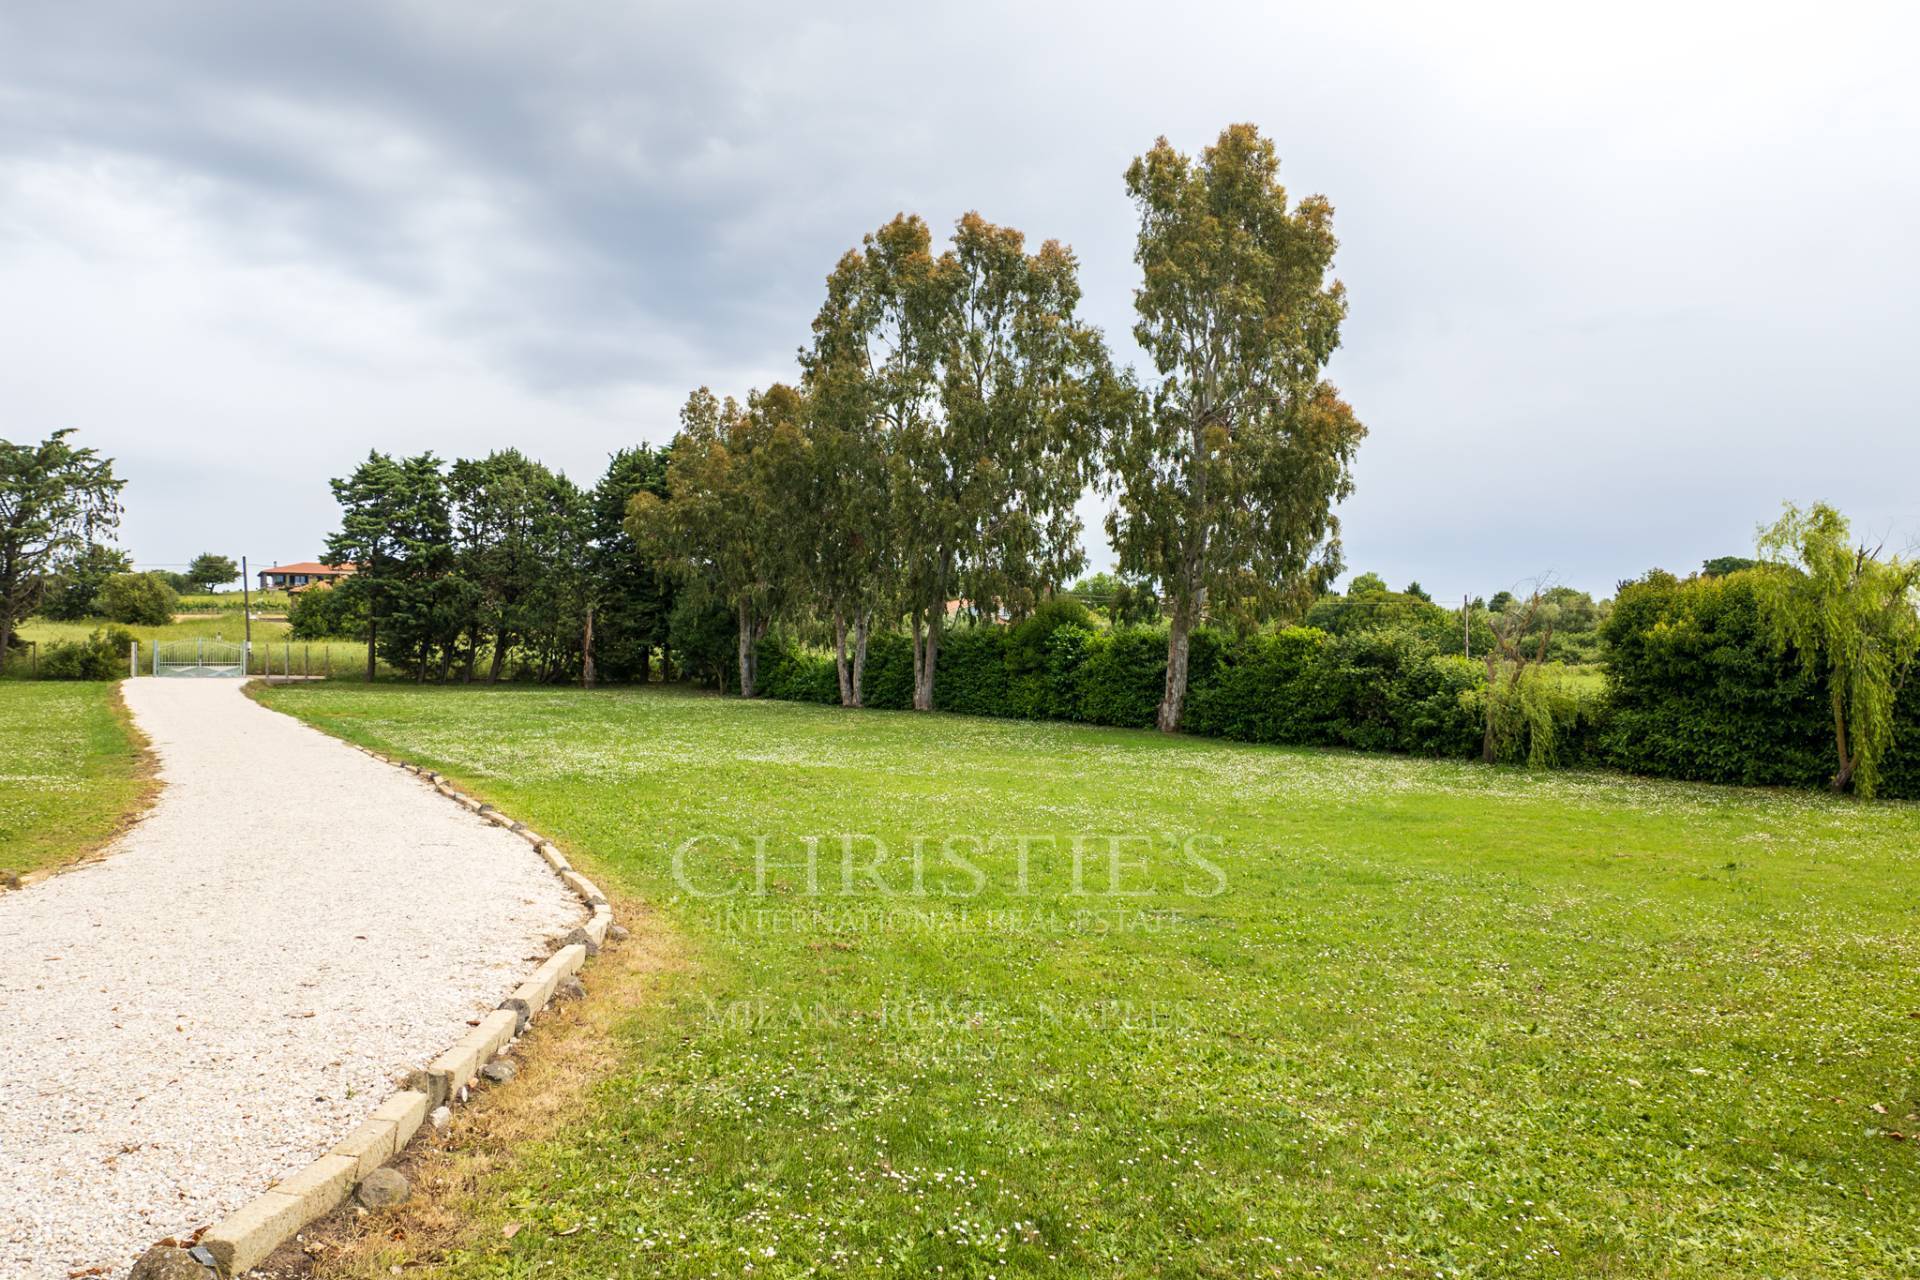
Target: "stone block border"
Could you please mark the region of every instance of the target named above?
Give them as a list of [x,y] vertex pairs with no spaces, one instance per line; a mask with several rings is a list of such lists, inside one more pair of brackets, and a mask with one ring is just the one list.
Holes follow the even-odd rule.
[[614,924],[611,907],[599,887],[573,869],[562,852],[542,835],[459,790],[438,772],[348,743],[374,759],[419,776],[443,796],[522,837],[590,909],[589,921],[570,932],[542,966],[464,1037],[421,1070],[328,1153],[255,1197],[205,1232],[187,1256],[218,1277],[237,1277],[258,1264],[310,1223],[339,1206],[372,1173],[398,1154],[427,1122],[445,1123],[438,1110],[465,1101],[483,1066],[521,1034],[565,982],[606,942]]

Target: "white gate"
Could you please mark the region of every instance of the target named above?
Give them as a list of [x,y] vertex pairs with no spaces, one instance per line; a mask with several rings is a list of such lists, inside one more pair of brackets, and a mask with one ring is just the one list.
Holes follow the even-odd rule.
[[190,641],[154,643],[152,674],[157,677],[244,677],[246,673],[245,650],[241,643],[201,639]]

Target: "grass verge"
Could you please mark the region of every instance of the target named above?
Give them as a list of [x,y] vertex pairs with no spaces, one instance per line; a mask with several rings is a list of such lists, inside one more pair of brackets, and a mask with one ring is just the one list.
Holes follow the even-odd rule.
[[143,808],[156,789],[144,738],[135,728],[120,697],[118,683],[2,681],[0,689],[0,833],[0,870],[28,874],[54,868],[100,848]]

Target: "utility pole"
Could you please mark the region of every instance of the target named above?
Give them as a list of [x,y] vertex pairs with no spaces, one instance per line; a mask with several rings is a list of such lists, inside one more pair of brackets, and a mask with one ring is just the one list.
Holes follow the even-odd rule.
[[251,621],[250,592],[247,558],[244,554],[242,560],[243,612],[244,641],[243,646],[243,675],[250,674],[251,640],[250,625]]
[[1471,660],[1471,617],[1469,601],[1467,596],[1463,594],[1462,616],[1463,620],[1463,641],[1465,656]]

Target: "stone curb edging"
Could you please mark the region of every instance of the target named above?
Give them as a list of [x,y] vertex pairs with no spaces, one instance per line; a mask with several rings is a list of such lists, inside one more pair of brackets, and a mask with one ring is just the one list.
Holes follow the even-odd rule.
[[605,943],[615,923],[608,900],[593,882],[576,872],[556,846],[526,826],[458,790],[437,772],[348,743],[379,762],[392,764],[429,782],[437,792],[480,816],[521,836],[590,910],[589,920],[563,937],[561,947],[462,1039],[408,1079],[405,1085],[325,1155],[256,1196],[205,1232],[188,1255],[219,1277],[237,1276],[257,1265],[303,1228],[340,1205],[368,1175],[399,1153],[437,1109],[463,1100],[482,1067],[524,1031],[532,1017],[545,1008],[556,992]]

